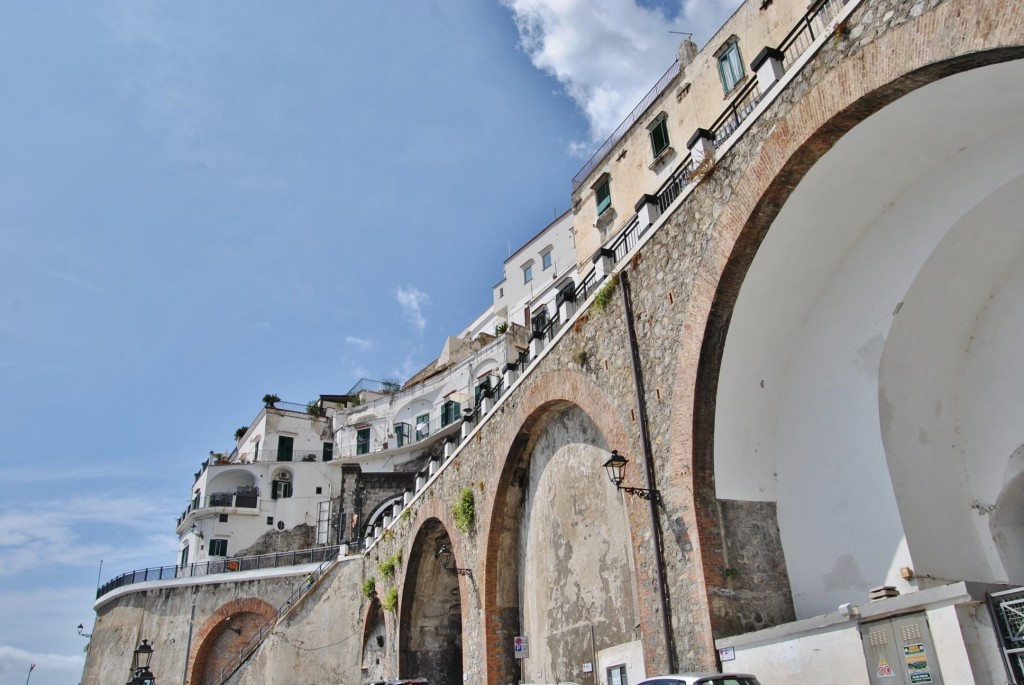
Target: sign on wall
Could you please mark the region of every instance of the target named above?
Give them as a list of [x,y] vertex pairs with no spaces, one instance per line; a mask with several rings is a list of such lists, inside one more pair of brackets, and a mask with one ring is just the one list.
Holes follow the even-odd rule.
[[529,648],[528,637],[524,636],[514,636],[514,655],[516,659],[529,658]]

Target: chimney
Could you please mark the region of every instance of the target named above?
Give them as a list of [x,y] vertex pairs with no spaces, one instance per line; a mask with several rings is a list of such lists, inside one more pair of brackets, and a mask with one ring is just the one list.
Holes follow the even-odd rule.
[[681,73],[685,70],[686,66],[692,62],[698,51],[697,45],[689,38],[684,38],[680,44],[677,54]]

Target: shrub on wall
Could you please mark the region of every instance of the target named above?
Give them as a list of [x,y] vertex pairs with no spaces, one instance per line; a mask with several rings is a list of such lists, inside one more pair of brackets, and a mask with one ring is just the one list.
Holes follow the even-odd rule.
[[376,594],[375,587],[375,578],[373,577],[365,579],[362,585],[362,592],[364,596],[368,599],[372,599]]
[[396,587],[390,587],[385,593],[381,601],[382,607],[388,611],[395,611],[398,600],[398,591]]
[[474,494],[471,488],[463,488],[452,508],[455,524],[458,529],[464,533],[468,532],[475,520],[475,507]]
[[393,579],[395,574],[396,568],[401,563],[402,557],[402,552],[398,551],[378,565],[378,569],[383,579],[389,581]]
[[595,297],[594,305],[599,311],[604,311],[611,301],[615,290],[618,284],[617,276],[613,276],[602,286]]

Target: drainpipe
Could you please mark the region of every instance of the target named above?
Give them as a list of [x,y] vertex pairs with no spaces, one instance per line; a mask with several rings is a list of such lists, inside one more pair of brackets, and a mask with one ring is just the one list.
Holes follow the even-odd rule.
[[[644,469],[647,488],[655,489],[656,485],[653,456],[650,439],[642,372],[635,331],[629,281],[627,273],[624,269],[619,275],[626,324],[630,349],[630,356],[637,404]],[[665,653],[668,667],[667,673],[676,673],[676,661],[672,644],[670,611],[665,578],[663,547],[658,511],[659,499],[652,497],[648,502],[655,556],[655,564],[660,605]]]

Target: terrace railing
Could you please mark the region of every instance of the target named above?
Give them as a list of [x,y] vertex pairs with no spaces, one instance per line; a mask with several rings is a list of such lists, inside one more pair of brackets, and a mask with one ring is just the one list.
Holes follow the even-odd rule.
[[199,577],[233,572],[274,568],[330,561],[338,556],[339,546],[334,546],[264,555],[241,557],[231,557],[186,565],[157,567],[135,570],[122,574],[102,585],[97,590],[97,599],[118,588],[142,582]]

